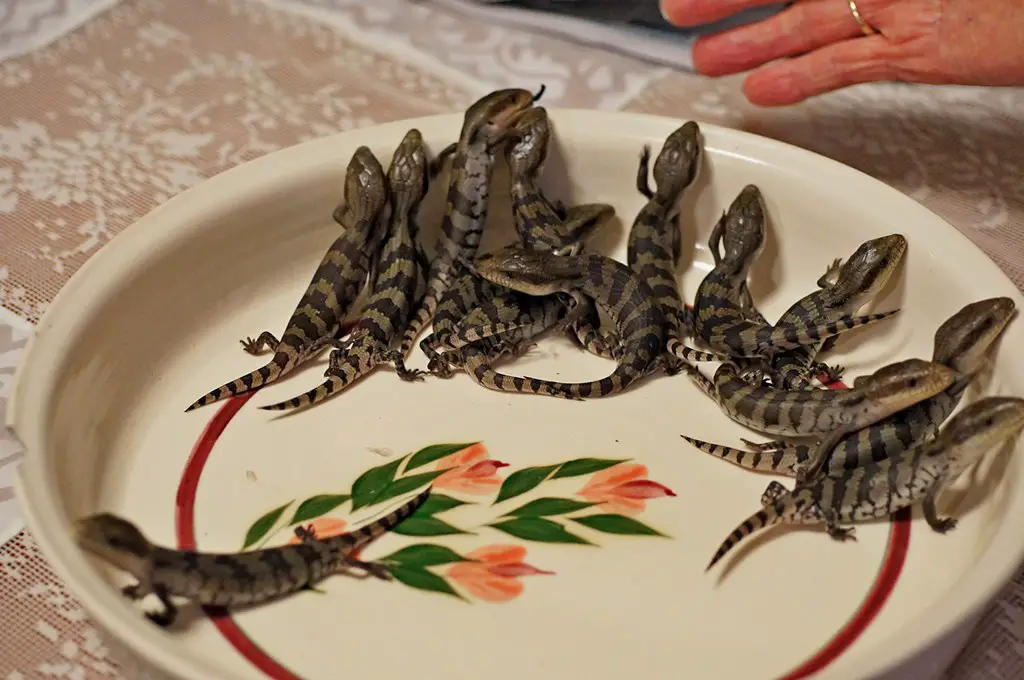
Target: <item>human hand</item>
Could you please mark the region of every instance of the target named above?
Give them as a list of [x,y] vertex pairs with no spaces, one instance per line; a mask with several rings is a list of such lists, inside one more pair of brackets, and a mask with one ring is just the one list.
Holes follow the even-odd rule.
[[[867,27],[863,32],[847,0],[798,0],[777,14],[761,21],[699,38],[693,49],[694,68],[703,75],[720,76],[752,70],[743,83],[744,92],[751,103],[766,106],[788,105],[825,92],[870,81],[898,81],[937,84],[988,85],[1024,85],[1024,15],[1019,0],[856,0],[856,8]],[[677,26],[691,26],[715,21],[750,8],[774,4],[778,0],[660,0],[665,18]]]

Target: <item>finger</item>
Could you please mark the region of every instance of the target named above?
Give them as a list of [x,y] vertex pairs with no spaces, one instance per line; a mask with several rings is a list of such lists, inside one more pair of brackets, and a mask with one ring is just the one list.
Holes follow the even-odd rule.
[[777,4],[780,0],[660,0],[660,7],[663,17],[675,26],[688,27],[712,22],[727,18],[745,10]]
[[756,70],[747,77],[743,85],[744,92],[751,103],[763,106],[779,106],[797,103],[811,96],[865,82],[892,80],[894,74],[892,45],[881,35],[849,39],[820,48],[802,56],[771,63]]
[[839,41],[861,35],[860,28],[842,3],[831,0],[805,0],[792,5],[777,14],[761,21],[697,39],[693,51],[694,66],[699,73],[710,76],[722,76],[746,71],[779,58],[802,54]]

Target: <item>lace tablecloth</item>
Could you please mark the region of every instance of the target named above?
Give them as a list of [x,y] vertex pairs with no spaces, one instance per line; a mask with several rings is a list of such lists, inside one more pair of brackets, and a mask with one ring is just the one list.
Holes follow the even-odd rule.
[[[119,231],[174,194],[233,165],[302,140],[380,122],[458,110],[491,88],[546,83],[545,105],[632,110],[719,123],[797,144],[849,164],[897,187],[959,228],[997,262],[1019,287],[1024,283],[1024,148],[1020,141],[1024,93],[1016,89],[928,88],[886,84],[860,86],[787,109],[761,110],[744,103],[737,78],[711,80],[649,64],[616,52],[486,23],[479,16],[460,14],[452,4],[384,0],[193,0],[183,13],[177,0],[8,0],[0,5],[0,307],[0,414],[25,342],[52,298],[77,268]],[[0,549],[0,679],[122,677],[81,608],[56,577],[21,523],[10,484],[21,448],[6,431],[0,435],[0,540],[8,539]],[[948,675],[957,680],[1009,680],[1024,674],[1024,572],[989,611]]]

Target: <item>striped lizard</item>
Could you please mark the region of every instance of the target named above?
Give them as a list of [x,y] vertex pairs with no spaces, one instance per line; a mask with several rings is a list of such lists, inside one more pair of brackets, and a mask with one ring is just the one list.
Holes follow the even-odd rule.
[[[835,475],[847,470],[878,462],[899,455],[914,443],[934,437],[942,424],[956,408],[966,390],[989,359],[997,339],[1015,315],[1016,308],[1012,298],[997,297],[969,303],[942,323],[935,332],[932,362],[946,366],[957,372],[954,382],[942,392],[842,438],[828,456],[827,474]],[[814,449],[813,445],[776,442],[757,444],[745,440],[752,450],[722,446],[683,435],[686,440],[700,450],[746,469],[795,477],[800,465],[805,465]]]
[[186,412],[226,398],[246,393],[276,381],[329,346],[339,346],[338,335],[347,312],[367,281],[385,233],[388,210],[386,179],[380,163],[367,147],[361,146],[353,154],[346,171],[344,201],[334,212],[334,219],[345,227],[344,232],[332,243],[315,272],[311,281],[288,322],[280,341],[266,330],[255,340],[248,338],[241,341],[244,351],[257,356],[267,347],[275,353],[267,364],[208,393],[191,404]]
[[717,222],[709,239],[709,246],[716,264],[698,286],[692,318],[696,334],[713,350],[737,358],[770,358],[774,353],[816,343],[849,330],[887,318],[899,310],[861,316],[836,315],[829,318],[771,325],[755,310],[747,285],[749,268],[764,246],[766,210],[761,192],[753,185],[747,185]]
[[433,319],[443,295],[451,288],[459,273],[456,263],[459,259],[470,260],[476,255],[488,210],[491,179],[495,165],[497,147],[504,143],[517,121],[544,93],[543,85],[536,94],[517,88],[497,90],[482,97],[467,109],[451,162],[446,208],[428,277],[427,289],[401,334],[399,348],[388,353],[384,360],[393,363],[400,378],[407,381],[422,379],[423,371],[408,369],[404,363],[419,333]]
[[[794,304],[779,318],[777,325],[792,323],[812,323],[817,320],[834,318],[854,314],[881,291],[901,264],[907,247],[907,240],[901,234],[893,234],[866,241],[859,246],[845,263],[838,258],[817,281],[818,288]],[[809,344],[777,354],[768,372],[773,385],[787,389],[805,389],[813,387],[809,377],[816,373],[825,375],[829,381],[839,380],[843,372],[843,367],[833,367],[814,361],[816,354],[831,348],[839,336],[832,336],[823,341]],[[759,312],[751,306],[751,318],[763,320]]]
[[419,259],[413,237],[416,212],[428,189],[430,171],[425,147],[420,130],[410,129],[393,154],[387,177],[391,205],[390,228],[388,238],[381,250],[374,289],[367,301],[354,330],[343,346],[332,351],[324,382],[306,393],[285,401],[260,407],[264,410],[286,410],[304,407],[323,401],[372,371],[388,350],[398,330],[407,320],[416,297],[420,281]]
[[328,576],[357,568],[385,581],[392,578],[385,565],[361,561],[355,557],[358,551],[411,516],[428,499],[430,487],[390,513],[352,532],[321,539],[296,529],[302,543],[238,553],[208,553],[170,549],[153,543],[131,522],[114,514],[99,513],[77,520],[75,526],[76,540],[82,548],[134,577],[137,582],[122,589],[123,594],[134,601],[154,593],[163,606],[162,611],[145,613],[149,619],[163,627],[171,625],[177,616],[177,607],[170,601],[172,596],[185,598],[203,606],[232,607],[257,605],[310,587]]
[[[665,368],[670,374],[678,371],[677,362],[683,360],[710,361],[724,358],[687,348],[680,338],[680,319],[683,308],[676,281],[675,264],[681,250],[681,236],[678,223],[678,204],[680,196],[696,177],[701,155],[698,125],[691,121],[680,127],[667,138],[655,163],[654,172],[657,191],[651,191],[648,181],[651,148],[645,145],[638,168],[637,189],[649,200],[637,216],[631,229],[628,248],[628,263],[633,272],[650,286],[666,320],[667,352]],[[614,336],[599,332],[596,308],[585,302],[588,313],[584,324],[572,324],[579,341],[593,353],[614,358],[618,353]],[[476,337],[482,328],[489,332],[499,328],[506,332],[510,324],[499,326],[493,318],[465,320],[458,331],[446,338],[441,347],[451,352],[480,339]],[[525,385],[518,385],[513,377],[507,384],[513,391],[523,391],[528,384],[545,390],[549,385],[541,381],[531,381]],[[529,237],[523,236],[524,244],[529,247]],[[550,230],[536,230],[540,235]],[[582,309],[576,313],[582,317]]]
[[[584,294],[606,312],[614,324],[621,343],[621,355],[614,373],[600,380],[583,383],[563,383],[532,378],[524,378],[532,385],[548,385],[552,390],[566,391],[576,399],[605,396],[621,392],[643,377],[662,368],[665,360],[665,321],[661,306],[656,304],[651,288],[627,266],[611,258],[595,253],[571,256],[559,256],[552,252],[533,251],[510,247],[482,256],[470,265],[484,278],[497,284],[532,295],[542,296],[562,292],[578,297]],[[491,333],[486,329],[480,329],[483,337]]]
[[855,538],[853,527],[842,527],[841,523],[857,523],[885,518],[897,511],[920,503],[927,523],[936,532],[944,534],[956,526],[956,519],[938,516],[936,501],[939,493],[994,447],[1019,437],[1024,426],[1024,398],[993,396],[976,401],[951,418],[945,428],[933,439],[916,444],[894,457],[835,474],[823,475],[790,491],[777,482],[773,483],[762,497],[762,508],[738,526],[719,547],[708,565],[709,569],[746,537],[763,528],[779,524],[826,525],[829,536],[840,541]]

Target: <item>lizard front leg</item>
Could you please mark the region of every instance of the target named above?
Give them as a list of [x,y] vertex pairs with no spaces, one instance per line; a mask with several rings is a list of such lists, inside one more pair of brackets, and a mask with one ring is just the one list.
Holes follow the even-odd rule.
[[852,540],[856,541],[855,530],[853,527],[841,527],[834,512],[829,509],[823,512],[826,525],[826,531],[830,537],[834,540],[841,542]]
[[264,350],[271,351],[275,351],[280,342],[271,332],[264,331],[255,339],[248,337],[240,340],[243,350],[248,353],[255,356],[262,354]]
[[636,189],[648,200],[652,200],[655,195],[649,184],[649,167],[651,152],[650,144],[645,144],[641,152],[636,177]]
[[845,372],[845,367],[841,365],[831,365],[820,362],[812,362],[810,369],[810,373],[823,377],[825,383],[836,382],[840,380]]
[[936,506],[937,497],[941,489],[940,483],[935,483],[928,490],[922,503],[922,509],[925,520],[932,529],[943,535],[957,526],[957,520],[951,517],[941,518],[938,514]]
[[827,268],[824,274],[816,282],[818,287],[824,289],[831,288],[836,284],[831,280],[839,271],[843,262],[843,258],[836,258]]
[[173,624],[178,612],[177,608],[171,601],[168,593],[165,587],[158,585],[153,585],[153,592],[157,597],[163,607],[162,611],[154,612],[146,612],[146,617],[158,626],[166,628]]

